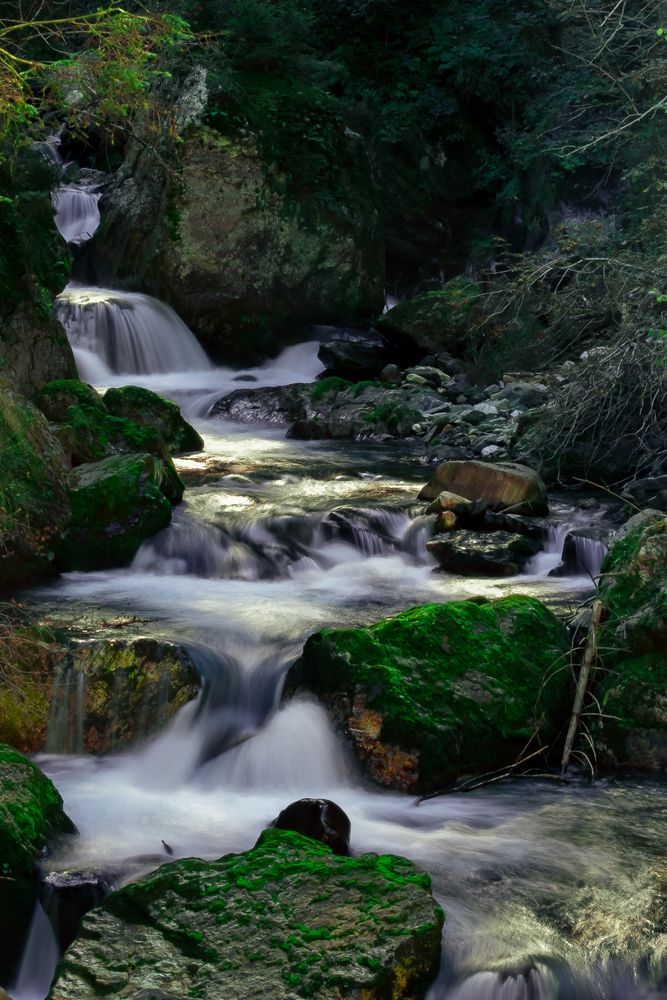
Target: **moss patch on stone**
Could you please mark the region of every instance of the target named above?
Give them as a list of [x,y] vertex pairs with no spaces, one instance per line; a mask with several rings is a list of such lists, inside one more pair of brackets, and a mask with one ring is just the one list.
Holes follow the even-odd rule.
[[122,565],[132,558],[144,540],[168,524],[171,518],[171,503],[163,491],[166,479],[165,467],[161,461],[148,454],[133,454],[108,458],[96,463],[81,465],[70,474],[72,513],[71,520],[58,547],[57,558],[59,567],[64,570],[101,568]]
[[143,427],[153,428],[161,437],[169,450],[173,453],[200,451],[203,447],[203,440],[197,431],[184,419],[178,406],[174,403],[145,388],[134,386],[125,386],[108,390],[104,397],[104,402],[108,412],[116,417],[128,419]]
[[53,552],[57,537],[69,514],[66,473],[67,467],[64,453],[57,439],[51,432],[42,414],[28,400],[9,390],[0,390],[0,531],[0,587],[29,582],[53,571]]
[[55,1000],[75,995],[82,1000],[113,992],[138,993],[147,986],[175,995],[215,999],[265,996],[281,1000],[296,997],[356,998],[418,997],[438,969],[443,913],[431,894],[429,877],[404,858],[371,854],[356,858],[335,856],[328,847],[293,832],[265,830],[254,849],[213,862],[189,859],[164,866],[147,879],[116,892],[84,920],[81,935],[64,956],[49,997]]
[[461,353],[466,346],[482,296],[479,284],[467,276],[459,276],[450,280],[440,289],[417,295],[412,299],[398,304],[381,316],[376,325],[379,329],[393,337],[405,338],[414,342],[426,351]]
[[566,690],[566,669],[569,640],[565,627],[540,602],[528,597],[508,597],[484,603],[466,601],[417,607],[367,628],[322,631],[310,638],[288,678],[288,689],[307,688],[320,696],[347,737],[369,776],[384,785],[425,792],[443,786],[460,774],[483,771],[511,762],[536,730],[548,742]]

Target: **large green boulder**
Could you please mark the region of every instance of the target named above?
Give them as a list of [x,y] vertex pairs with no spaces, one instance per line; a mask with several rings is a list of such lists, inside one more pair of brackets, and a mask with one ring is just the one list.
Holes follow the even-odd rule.
[[205,997],[209,1000],[293,1000],[297,998],[415,998],[421,995],[439,967],[443,913],[431,894],[429,877],[405,858],[372,854],[354,858],[337,856],[326,846],[296,833],[272,829],[264,832],[253,850],[212,861],[189,859],[166,865],[147,878],[114,893],[84,919],[80,935],[61,960],[49,1000],[91,1000],[101,996]]
[[409,300],[400,303],[382,315],[376,324],[377,328],[390,339],[408,340],[423,349],[424,353],[446,353],[462,354],[469,342],[472,328],[478,313],[482,293],[477,282],[466,276],[459,276],[446,283],[441,289],[420,294]]
[[108,412],[117,417],[128,419],[139,425],[152,428],[160,434],[170,452],[177,453],[203,450],[204,445],[203,440],[197,431],[184,419],[178,406],[174,403],[145,388],[134,386],[125,386],[108,390],[103,398]]
[[32,403],[12,391],[0,389],[0,545],[0,589],[28,583],[54,572],[53,554],[59,534],[67,521],[70,509],[67,488],[67,463],[63,449],[42,415]]
[[37,892],[35,865],[49,843],[58,836],[75,832],[75,828],[64,812],[62,800],[53,784],[32,762],[8,746],[0,744],[0,932],[2,943],[0,950],[0,982],[9,982],[14,974],[35,903]]
[[568,632],[553,613],[533,598],[518,596],[491,601],[465,601],[416,607],[367,628],[322,631],[311,637],[287,678],[287,692],[304,689],[314,692],[323,702],[354,751],[367,777],[385,786],[426,793],[445,786],[461,774],[480,773],[511,763],[536,734],[547,745],[559,721],[567,679]]
[[[78,380],[55,380],[44,386],[37,398],[37,404],[50,421],[56,425],[60,439],[74,466],[89,463],[120,454],[148,452],[158,457],[165,468],[164,490],[174,503],[180,502],[184,488],[172,461],[168,446],[159,428],[152,423],[110,413],[105,399],[89,385]],[[174,407],[174,422],[181,418],[179,407],[164,401],[166,407]]]
[[168,497],[170,486],[163,462],[150,454],[129,454],[79,466],[70,473],[72,516],[57,549],[57,560],[60,570],[79,570],[100,569],[124,564],[130,561],[145,539],[167,526],[171,518],[171,503]]
[[607,613],[601,643],[603,664],[607,668],[597,693],[602,707],[601,740],[612,761],[624,766],[662,770],[667,766],[667,517],[657,512],[645,512],[631,519],[612,547],[603,565],[599,594]]

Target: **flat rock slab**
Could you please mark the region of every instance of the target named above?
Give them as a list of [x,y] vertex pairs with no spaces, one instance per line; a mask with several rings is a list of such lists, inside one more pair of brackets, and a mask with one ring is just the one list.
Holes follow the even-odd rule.
[[357,858],[335,856],[328,847],[295,833],[272,829],[264,832],[253,850],[210,862],[190,858],[164,866],[148,878],[114,893],[84,920],[80,936],[63,957],[49,1000],[82,1000],[104,996],[162,998],[204,997],[208,1000],[315,998],[417,998],[438,971],[444,915],[431,893],[429,877],[405,858],[370,854]]

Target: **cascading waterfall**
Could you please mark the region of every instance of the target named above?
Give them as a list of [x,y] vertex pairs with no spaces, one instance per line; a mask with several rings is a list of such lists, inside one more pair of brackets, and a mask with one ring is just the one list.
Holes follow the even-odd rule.
[[192,333],[169,306],[147,295],[70,284],[56,299],[55,314],[64,327],[73,349],[81,377],[96,379],[102,370],[107,374],[151,374],[156,372],[207,371],[213,366]]

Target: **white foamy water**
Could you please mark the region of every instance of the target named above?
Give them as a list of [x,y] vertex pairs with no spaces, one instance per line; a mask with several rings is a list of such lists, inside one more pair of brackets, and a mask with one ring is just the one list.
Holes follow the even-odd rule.
[[[64,327],[80,367],[82,378],[101,374],[103,364],[108,376],[193,371],[203,372],[212,369],[211,363],[191,332],[172,309],[158,300],[146,295],[71,284],[57,297],[54,312]],[[90,354],[96,358],[97,370],[93,374],[89,368]]]
[[63,238],[68,244],[80,245],[90,240],[98,228],[100,223],[99,200],[102,194],[91,186],[83,184],[68,184],[56,190],[52,196],[52,200],[55,212],[55,225]]

